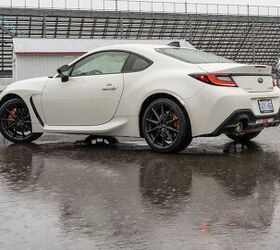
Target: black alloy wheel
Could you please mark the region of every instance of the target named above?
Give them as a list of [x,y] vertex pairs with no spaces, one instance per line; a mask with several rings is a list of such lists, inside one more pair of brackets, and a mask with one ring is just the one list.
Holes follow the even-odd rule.
[[189,119],[182,109],[177,103],[172,100],[166,98],[162,98],[152,102],[147,108],[144,113],[142,120],[142,124],[143,134],[147,142],[152,149],[157,152],[168,153],[172,153],[177,152],[182,150],[189,145],[192,139],[191,134],[191,128]]
[[32,127],[31,120],[28,108],[22,99],[12,99],[3,104],[0,109],[0,131],[5,138],[10,141],[16,143],[26,143],[35,140],[40,137],[43,133],[32,133]]

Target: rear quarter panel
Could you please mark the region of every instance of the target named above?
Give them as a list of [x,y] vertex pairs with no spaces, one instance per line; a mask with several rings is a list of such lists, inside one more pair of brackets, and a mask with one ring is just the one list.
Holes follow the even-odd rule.
[[124,73],[124,83],[125,85],[123,95],[119,105],[119,108],[115,116],[138,116],[140,112],[143,102],[150,96],[157,93],[164,93],[169,94],[175,97],[185,106],[183,99],[187,99],[197,94],[200,89],[205,85],[194,79],[187,74],[197,71],[197,67],[194,65],[183,67],[153,67],[153,65],[147,69],[143,71],[131,73]]

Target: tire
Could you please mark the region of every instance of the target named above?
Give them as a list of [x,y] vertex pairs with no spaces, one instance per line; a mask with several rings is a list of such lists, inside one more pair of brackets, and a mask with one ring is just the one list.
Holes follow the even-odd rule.
[[3,104],[0,109],[0,131],[3,136],[8,140],[14,143],[28,143],[33,141],[39,138],[43,133],[32,133],[32,125],[30,116],[28,108],[22,99],[17,99],[12,99]]
[[227,136],[228,137],[234,141],[239,142],[247,142],[256,137],[262,132],[260,131],[256,131],[258,132],[253,132],[241,134],[240,135],[234,134],[226,134]]
[[144,112],[142,119],[142,132],[144,137],[146,141],[153,151],[164,153],[173,153],[178,152],[184,149],[189,145],[192,140],[191,131],[191,127],[188,115],[184,113],[183,109],[175,102],[169,99],[165,98],[161,98],[154,101],[148,106]]

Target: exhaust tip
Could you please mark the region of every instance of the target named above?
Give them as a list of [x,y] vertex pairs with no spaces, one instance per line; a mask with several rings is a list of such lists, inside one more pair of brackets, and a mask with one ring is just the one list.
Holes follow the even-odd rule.
[[243,129],[243,123],[242,122],[238,122],[235,128],[235,132],[238,133],[240,133]]

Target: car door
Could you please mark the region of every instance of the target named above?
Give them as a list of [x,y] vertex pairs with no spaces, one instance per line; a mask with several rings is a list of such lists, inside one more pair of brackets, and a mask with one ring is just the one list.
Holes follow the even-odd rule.
[[119,51],[105,51],[89,55],[72,65],[68,73],[69,77],[69,81],[63,82],[59,77],[48,80],[42,95],[42,105],[45,118],[46,124],[50,126],[75,126],[98,125],[103,124],[111,120],[115,113],[123,91],[124,83],[122,70],[130,53]]

